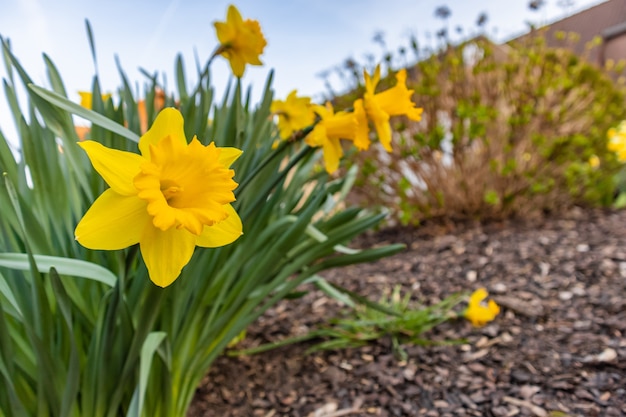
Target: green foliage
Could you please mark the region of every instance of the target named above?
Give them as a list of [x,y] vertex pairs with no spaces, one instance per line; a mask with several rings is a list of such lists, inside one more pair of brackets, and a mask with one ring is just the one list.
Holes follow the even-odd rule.
[[407,355],[401,345],[406,344],[430,344],[428,340],[422,338],[422,334],[439,324],[458,316],[453,310],[463,299],[463,294],[455,294],[432,306],[427,307],[411,302],[411,293],[407,292],[402,296],[400,287],[396,286],[392,291],[387,291],[376,304],[362,299],[341,317],[333,320],[327,325],[323,325],[305,335],[284,340],[241,351],[229,352],[232,356],[258,353],[296,342],[301,342],[309,340],[318,340],[315,344],[308,349],[309,353],[322,350],[353,348],[376,342],[386,338],[390,338],[394,353],[399,360],[407,360]]
[[[605,72],[564,48],[549,48],[540,35],[515,44],[497,46],[481,38],[444,50],[410,68],[408,86],[415,90],[415,102],[424,109],[422,122],[402,121],[394,136],[393,153],[386,157],[376,148],[352,157],[354,162],[364,167],[357,183],[359,199],[367,204],[388,206],[401,224],[417,224],[427,217],[468,218],[495,218],[562,209],[573,204],[609,205],[613,202],[614,186],[613,176],[620,166],[614,154],[607,149],[607,130],[626,116],[624,86],[613,72]],[[600,159],[600,166],[591,167],[588,160],[595,155]],[[573,43],[577,39],[561,34],[564,42]],[[613,70],[621,67],[611,64]]]
[[[402,244],[356,251],[345,247],[354,237],[378,224],[386,214],[353,208],[339,209],[355,178],[354,170],[335,180],[317,168],[318,152],[302,144],[285,142],[275,150],[271,148],[277,133],[269,112],[272,95],[270,74],[260,103],[254,106],[238,81],[232,84],[221,103],[215,103],[207,65],[199,72],[196,86],[185,80],[182,59],[176,61],[177,96],[168,93],[164,98],[165,106],[177,106],[184,117],[187,137],[197,136],[201,142],[244,149],[244,153],[233,166],[238,186],[234,205],[244,223],[244,235],[233,244],[215,249],[198,248],[176,282],[163,290],[151,284],[137,246],[110,252],[86,250],[73,239],[76,223],[106,186],[77,144],[78,138],[70,111],[92,122],[89,137],[111,148],[137,152],[136,140],[142,133],[139,102],[144,100],[148,125],[154,120],[161,105],[157,99],[163,88],[156,77],[149,76],[139,97],[131,88],[125,73],[120,69],[122,84],[113,98],[102,103],[99,77],[93,76],[93,111],[84,109],[68,100],[63,83],[53,63],[47,57],[48,88],[35,86],[13,54],[7,41],[2,40],[2,49],[10,79],[3,81],[20,140],[16,153],[0,133],[0,169],[4,174],[0,197],[0,415],[8,417],[27,416],[79,416],[102,417],[127,416],[184,416],[196,389],[212,362],[248,325],[279,300],[294,292],[301,283],[325,269],[374,260],[400,251]],[[17,104],[16,89],[25,88],[29,97],[24,109]]]

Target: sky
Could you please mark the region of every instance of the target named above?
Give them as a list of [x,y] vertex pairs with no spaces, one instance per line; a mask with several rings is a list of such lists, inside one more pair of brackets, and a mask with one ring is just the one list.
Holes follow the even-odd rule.
[[[333,70],[349,57],[364,64],[367,54],[373,54],[378,62],[386,50],[372,39],[376,33],[383,33],[387,51],[396,52],[401,45],[408,48],[410,35],[416,36],[421,45],[436,43],[436,31],[447,25],[452,41],[459,38],[455,28],[462,27],[464,36],[477,32],[476,19],[481,12],[487,13],[486,35],[497,41],[505,41],[527,31],[529,23],[544,24],[602,2],[598,0],[546,0],[543,8],[536,13],[528,9],[528,0],[243,0],[237,2],[221,0],[154,0],[148,1],[110,0],[1,0],[0,36],[10,39],[13,52],[37,85],[48,87],[42,53],[46,53],[59,69],[70,99],[79,101],[78,90],[90,90],[95,70],[85,29],[85,19],[89,20],[94,33],[99,78],[104,91],[114,92],[121,83],[115,60],[117,56],[126,74],[135,85],[142,86],[147,79],[139,72],[139,67],[165,77],[168,93],[174,91],[174,65],[177,54],[183,55],[187,76],[195,80],[196,56],[204,63],[217,45],[213,21],[224,21],[228,4],[235,4],[245,19],[258,19],[268,44],[261,58],[264,63],[262,67],[247,67],[243,80],[244,85],[252,87],[253,97],[259,97],[271,68],[275,71],[273,86],[276,98],[284,98],[292,89],[298,89],[299,94],[321,99],[326,89],[320,72],[330,72],[329,80],[333,89],[340,90],[346,86]],[[225,60],[219,59],[212,64],[211,76],[219,99],[230,79],[230,70]],[[8,138],[15,134],[5,97],[0,93],[0,129]],[[446,23],[435,17],[435,9],[445,4],[452,12]],[[7,78],[3,64],[0,68],[0,78]]]

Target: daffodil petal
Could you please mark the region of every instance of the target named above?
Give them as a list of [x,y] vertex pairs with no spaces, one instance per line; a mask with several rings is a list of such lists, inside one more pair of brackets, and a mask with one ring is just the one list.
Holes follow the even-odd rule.
[[178,278],[183,267],[188,263],[192,256],[195,248],[196,236],[192,234],[183,228],[171,228],[165,231],[152,227],[147,227],[144,234],[141,239],[140,244],[141,253],[148,270],[151,281],[156,285],[161,287],[165,287],[169,285]]
[[227,22],[232,25],[236,27],[241,26],[243,23],[243,19],[240,13],[236,7],[232,5],[229,5],[229,7],[227,11]]
[[205,226],[201,234],[197,239],[196,244],[202,247],[220,247],[232,243],[242,235],[242,223],[240,217],[232,206],[229,204],[224,206],[229,216],[224,220],[211,226]]
[[331,174],[336,171],[339,167],[339,163],[343,153],[339,139],[329,139],[324,143],[323,148],[323,154],[325,167],[327,172]]
[[80,105],[85,108],[90,109],[92,108],[92,94],[91,92],[79,91],[79,96],[80,94],[81,100]]
[[186,145],[187,143],[184,130],[184,121],[180,111],[174,108],[164,108],[158,115],[150,129],[140,138],[139,147],[141,154],[146,158],[150,158],[150,145],[155,145],[160,141],[170,135],[174,140]]
[[228,58],[230,63],[231,69],[233,73],[236,77],[241,78],[243,75],[245,71],[245,65],[246,63],[243,58],[239,55],[233,55],[229,58]]
[[392,133],[388,118],[385,120],[375,120],[374,124],[381,144],[387,152],[392,152],[391,141],[392,143]]
[[111,188],[118,194],[126,196],[135,195],[137,191],[133,183],[133,179],[140,171],[140,165],[146,160],[139,155],[134,153],[108,148],[95,141],[84,141],[77,144],[84,150],[85,150],[93,166]]
[[487,298],[488,294],[487,290],[484,288],[479,288],[472,293],[470,297],[469,304],[472,305],[478,305],[486,298]]
[[354,143],[356,147],[360,150],[367,150],[369,147],[371,142],[369,138],[369,127],[368,122],[364,108],[363,99],[358,99],[353,103],[354,110],[354,114],[357,121],[357,125],[354,137]]
[[228,168],[234,161],[238,159],[243,152],[239,149],[231,147],[220,147],[219,150],[220,150],[219,161],[222,164]]
[[116,250],[128,247],[139,242],[144,230],[151,220],[146,210],[146,202],[134,196],[123,196],[117,193],[112,189],[108,189],[95,201],[76,227],[75,238],[82,245],[93,250]]

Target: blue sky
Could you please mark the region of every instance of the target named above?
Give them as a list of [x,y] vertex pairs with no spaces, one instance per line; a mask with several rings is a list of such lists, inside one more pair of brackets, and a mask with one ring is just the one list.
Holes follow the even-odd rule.
[[[83,20],[89,19],[95,35],[99,72],[104,91],[115,91],[120,82],[114,59],[118,55],[123,68],[131,80],[142,84],[145,80],[138,70],[140,66],[151,72],[166,73],[168,90],[174,89],[173,70],[175,56],[180,52],[185,59],[187,72],[192,78],[195,73],[194,50],[203,63],[217,45],[212,22],[225,19],[227,4],[234,3],[244,17],[258,20],[269,43],[262,58],[265,67],[247,67],[244,84],[251,85],[256,95],[261,91],[270,68],[275,70],[274,90],[280,99],[296,88],[303,94],[320,97],[325,87],[318,73],[340,65],[348,56],[365,63],[365,54],[372,53],[380,60],[383,50],[371,40],[377,31],[383,31],[389,50],[396,51],[400,45],[407,46],[410,34],[414,33],[422,44],[428,43],[427,33],[433,34],[445,24],[433,15],[438,6],[447,5],[452,13],[447,23],[454,38],[454,28],[461,25],[466,32],[476,31],[475,21],[480,12],[486,12],[489,17],[486,27],[487,34],[498,40],[506,40],[527,30],[527,21],[539,23],[557,20],[565,15],[601,2],[597,0],[577,0],[567,9],[559,6],[564,0],[546,0],[546,7],[540,12],[529,12],[527,0],[294,0],[242,0],[235,2],[223,0],[157,0],[149,1],[107,0],[4,0],[0,17],[0,35],[11,40],[13,51],[37,84],[46,85],[42,52],[46,52],[59,68],[70,97],[78,100],[77,90],[89,90],[94,71]],[[230,71],[224,60],[216,60],[212,68],[212,78],[219,97],[229,79]],[[0,100],[0,128],[7,136],[12,130],[10,119],[6,117],[6,101],[3,96]],[[336,89],[343,85],[335,76],[331,81]],[[6,77],[3,65],[0,70],[0,78]]]

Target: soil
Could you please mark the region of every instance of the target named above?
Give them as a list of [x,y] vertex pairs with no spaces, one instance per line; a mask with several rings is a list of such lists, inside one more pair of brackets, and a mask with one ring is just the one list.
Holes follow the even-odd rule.
[[[404,345],[408,360],[394,358],[390,340],[384,338],[365,347],[304,354],[311,343],[296,344],[252,356],[219,358],[198,390],[189,417],[230,416],[291,416],[316,417],[363,416],[626,416],[626,211],[575,210],[557,217],[484,224],[467,224],[387,230],[367,237],[358,242],[364,246],[404,241],[407,251],[378,261],[326,272],[325,278],[375,300],[398,283],[415,301],[429,305],[459,291],[469,292],[484,286],[501,307],[500,315],[486,326],[477,329],[465,320],[449,320],[423,335],[434,342],[464,338],[467,342],[454,345]],[[246,340],[237,347],[245,348],[302,334],[346,310],[336,301],[313,289],[302,299],[282,301],[249,329]]]

